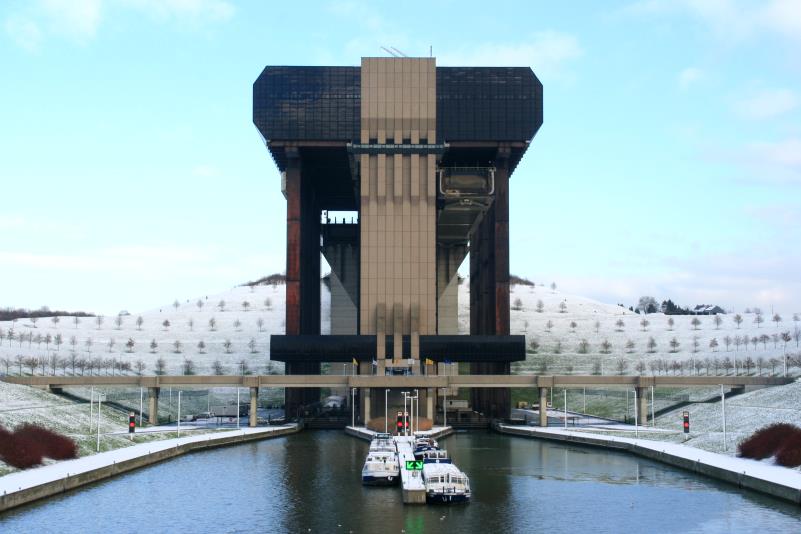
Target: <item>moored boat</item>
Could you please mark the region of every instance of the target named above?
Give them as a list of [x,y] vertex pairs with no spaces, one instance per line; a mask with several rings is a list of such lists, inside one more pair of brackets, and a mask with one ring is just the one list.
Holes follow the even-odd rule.
[[426,492],[426,502],[431,503],[451,503],[470,502],[471,492],[469,478],[452,463],[443,463],[429,462],[424,465],[423,472],[424,483]]

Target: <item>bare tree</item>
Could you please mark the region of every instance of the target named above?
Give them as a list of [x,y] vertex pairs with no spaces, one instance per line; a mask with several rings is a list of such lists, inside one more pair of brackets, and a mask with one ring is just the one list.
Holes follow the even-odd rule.
[[149,345],[150,349],[150,352],[154,354],[156,353],[158,348],[158,344],[156,340],[154,339],[152,339]]
[[615,324],[616,327],[616,331],[620,332],[624,331],[625,326],[625,322],[621,319],[618,319]]
[[138,316],[136,320],[137,329],[141,331],[141,327],[142,327],[144,321],[142,317],[143,316]]
[[557,286],[555,282],[552,282],[550,286],[552,292],[556,292],[555,291],[557,287]]
[[246,300],[244,301],[243,301],[241,305],[243,311],[249,311],[250,307],[250,302]]
[[213,373],[216,375],[224,375],[225,373],[225,369],[221,362],[217,359],[212,363]]
[[198,351],[200,354],[204,354],[205,352],[206,345],[204,341],[202,340],[200,340],[197,345]]
[[241,331],[241,322],[237,317],[233,323],[233,325],[236,330],[237,331]]
[[201,311],[204,305],[204,301],[202,299],[198,299],[196,303],[196,305],[198,309],[198,311]]
[[173,343],[173,352],[179,355],[182,351],[182,344],[179,340],[175,340]]
[[563,350],[563,346],[561,340],[557,340],[557,341],[553,348],[553,353],[556,354],[561,354]]
[[625,373],[628,368],[629,362],[624,358],[618,358],[615,363],[616,368],[619,375],[621,375],[625,374]]
[[657,343],[653,337],[649,337],[649,338],[646,345],[649,353],[653,353],[656,352]]
[[717,351],[718,343],[717,339],[716,338],[712,338],[709,342],[709,346],[712,351],[715,352]]
[[778,329],[779,325],[782,321],[782,320],[781,316],[777,313],[775,313],[772,318],[772,320],[775,324]]
[[647,319],[643,318],[640,322],[640,325],[642,329],[642,331],[646,331],[648,326],[650,325],[650,323]]
[[757,324],[757,327],[760,328],[760,326],[764,321],[764,317],[763,319],[761,312],[760,314],[756,314],[754,318],[754,323]]
[[536,354],[540,346],[538,339],[534,338],[529,343],[529,347],[531,352],[535,354]]
[[120,330],[123,323],[123,318],[121,315],[117,315],[114,320],[115,325],[117,330]]
[[143,372],[146,367],[146,365],[143,360],[139,359],[135,362],[135,367],[137,374],[141,376]]
[[693,330],[698,330],[698,328],[701,324],[701,323],[700,319],[696,316],[694,316],[691,320],[691,325],[693,326]]
[[609,354],[611,351],[611,343],[607,340],[609,339],[605,339],[601,342],[600,347],[600,352],[604,354]]
[[635,346],[636,346],[634,341],[630,339],[628,339],[625,344],[625,348],[626,352],[630,354],[634,352]]
[[69,342],[72,351],[75,351],[78,342],[76,336],[75,337],[74,335],[70,337]]
[[521,299],[520,298],[516,298],[513,303],[512,306],[512,310],[519,311],[523,310],[523,303]]
[[674,337],[669,341],[670,351],[672,353],[677,353],[680,346],[680,344],[676,337]]
[[63,338],[61,334],[57,333],[54,337],[54,343],[56,346],[58,351],[59,349],[60,351],[60,347],[63,343]]
[[162,323],[162,324],[164,331],[168,331],[171,324],[169,320],[167,319],[165,319]]
[[245,359],[241,359],[238,363],[238,364],[240,368],[240,374],[244,376],[245,375],[250,375],[251,373],[247,362]]
[[737,329],[739,329],[741,324],[743,321],[743,317],[739,314],[735,314],[733,318],[733,320],[736,324],[737,325]]
[[154,372],[156,375],[164,375],[166,370],[166,362],[163,357],[159,357],[156,361],[155,363],[155,367]]
[[255,353],[257,352],[256,348],[257,346],[255,338],[250,338],[248,345],[249,348],[251,353]]
[[134,348],[135,344],[134,340],[131,338],[129,338],[125,345],[128,353],[132,353]]
[[599,332],[600,326],[601,326],[599,321],[597,319],[594,323],[594,325],[595,333],[598,334]]
[[219,308],[220,312],[223,312],[225,309],[226,304],[225,300],[220,300],[217,306]]
[[114,338],[109,338],[108,343],[107,341],[108,352],[111,353],[114,346],[115,346],[115,342]]
[[188,321],[188,324],[190,331],[193,331],[194,323],[194,321],[191,317]]
[[671,317],[669,317],[667,321],[668,326],[668,330],[672,331],[675,324],[675,320]]
[[182,365],[182,371],[183,375],[195,375],[195,365],[192,359],[188,358],[184,358],[184,361]]
[[180,302],[176,299],[173,303],[172,305],[174,308],[176,312],[180,306]]
[[80,318],[77,316],[73,316],[73,318],[74,328],[77,329],[80,322]]
[[264,319],[260,317],[259,317],[256,322],[258,327],[258,330],[259,332],[263,332],[264,323]]
[[751,343],[753,346],[754,350],[758,349],[757,348],[757,345],[759,341],[759,338],[755,336],[754,335],[751,339]]
[[101,314],[101,316],[97,316],[95,319],[96,326],[98,330],[101,328],[104,322],[104,318]]
[[536,308],[535,309],[537,313],[542,313],[544,310],[544,304],[542,300],[538,300],[536,304]]
[[33,326],[33,328],[37,328],[36,324],[38,320],[38,318],[36,317],[31,317],[30,320]]
[[699,339],[698,335],[693,337],[692,346],[692,352],[694,353],[698,353],[700,345]]
[[733,366],[732,362],[730,358],[726,356],[722,359],[721,364],[724,370],[724,375],[729,375],[731,370]]
[[576,326],[577,328],[577,324],[575,321],[571,321],[569,326],[570,326],[572,332],[575,332]]
[[56,316],[52,316],[51,321],[53,325],[54,328],[56,328],[60,321],[60,317]]
[[559,305],[559,312],[562,313],[566,313],[567,311],[567,306],[565,301],[561,301]]
[[643,375],[645,372],[646,368],[646,364],[641,360],[639,360],[635,365],[635,371],[636,371],[638,375]]
[[577,353],[581,354],[585,354],[588,352],[589,348],[589,343],[586,339],[582,338],[578,344]]
[[272,302],[270,298],[266,298],[264,302],[264,305],[267,310],[270,310],[272,307]]
[[223,343],[223,346],[225,350],[225,352],[230,354],[231,352],[232,343],[230,339],[225,339]]
[[550,320],[548,320],[545,325],[547,333],[548,332],[550,332],[554,325],[552,321]]
[[714,324],[716,329],[720,329],[720,327],[723,321],[721,317],[717,314],[715,314],[713,318],[713,322]]
[[215,331],[216,329],[216,321],[214,317],[211,317],[208,322],[209,327],[210,331]]

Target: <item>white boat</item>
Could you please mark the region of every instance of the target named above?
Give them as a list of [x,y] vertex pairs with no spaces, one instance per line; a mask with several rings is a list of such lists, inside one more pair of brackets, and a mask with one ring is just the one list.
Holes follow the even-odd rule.
[[400,473],[397,454],[394,450],[375,450],[371,448],[365,461],[362,471],[362,482],[366,485],[392,485],[397,483],[400,479]]
[[448,503],[469,502],[471,494],[469,478],[452,463],[426,462],[423,467],[423,476],[426,493],[426,500],[430,503]]
[[397,452],[397,448],[395,443],[391,435],[387,434],[378,434],[370,441],[370,451],[374,451]]

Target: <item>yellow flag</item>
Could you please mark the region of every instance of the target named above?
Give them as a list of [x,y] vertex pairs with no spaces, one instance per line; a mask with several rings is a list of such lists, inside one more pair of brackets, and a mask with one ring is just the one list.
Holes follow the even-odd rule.
[[358,365],[357,359],[355,358],[352,359],[353,365]]

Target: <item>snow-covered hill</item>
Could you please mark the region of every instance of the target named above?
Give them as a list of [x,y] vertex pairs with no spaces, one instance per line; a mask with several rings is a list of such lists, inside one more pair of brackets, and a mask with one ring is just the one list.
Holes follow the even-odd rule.
[[[282,372],[281,364],[269,360],[269,336],[285,332],[285,285],[238,286],[220,294],[195,296],[140,313],[117,317],[81,318],[77,324],[72,317],[62,317],[57,324],[48,318],[0,322],[0,372],[27,372],[24,359],[34,357],[45,361],[45,373],[51,373],[54,355],[57,373],[72,373],[73,361],[77,372],[118,372],[108,366],[112,360],[131,366],[122,372],[136,372],[137,361],[142,363],[145,375],[154,373],[162,359],[167,374],[181,374],[189,364],[195,373],[240,373],[242,361],[252,373]],[[604,374],[620,372],[635,373],[637,362],[643,361],[649,373],[668,372],[648,362],[694,362],[682,372],[713,372],[716,360],[719,373],[734,371],[724,369],[725,358],[741,372],[748,356],[755,362],[749,373],[756,373],[756,363],[763,363],[762,373],[783,371],[784,354],[799,351],[797,338],[785,344],[778,335],[800,328],[790,315],[777,324],[765,315],[763,324],[754,323],[755,315],[742,313],[743,323],[736,325],[732,315],[720,315],[720,326],[709,316],[666,316],[660,313],[641,316],[624,308],[540,286],[514,285],[511,290],[511,333],[526,334],[529,346],[534,342],[536,353],[531,350],[527,361],[516,366],[517,372],[590,373],[602,370]],[[459,285],[459,330],[463,335],[469,332],[469,280]],[[322,284],[322,333],[330,331],[330,292]],[[755,346],[751,340],[765,336]],[[61,345],[53,341],[60,335]],[[747,346],[740,340],[749,338]],[[41,364],[35,372],[42,374]]]

